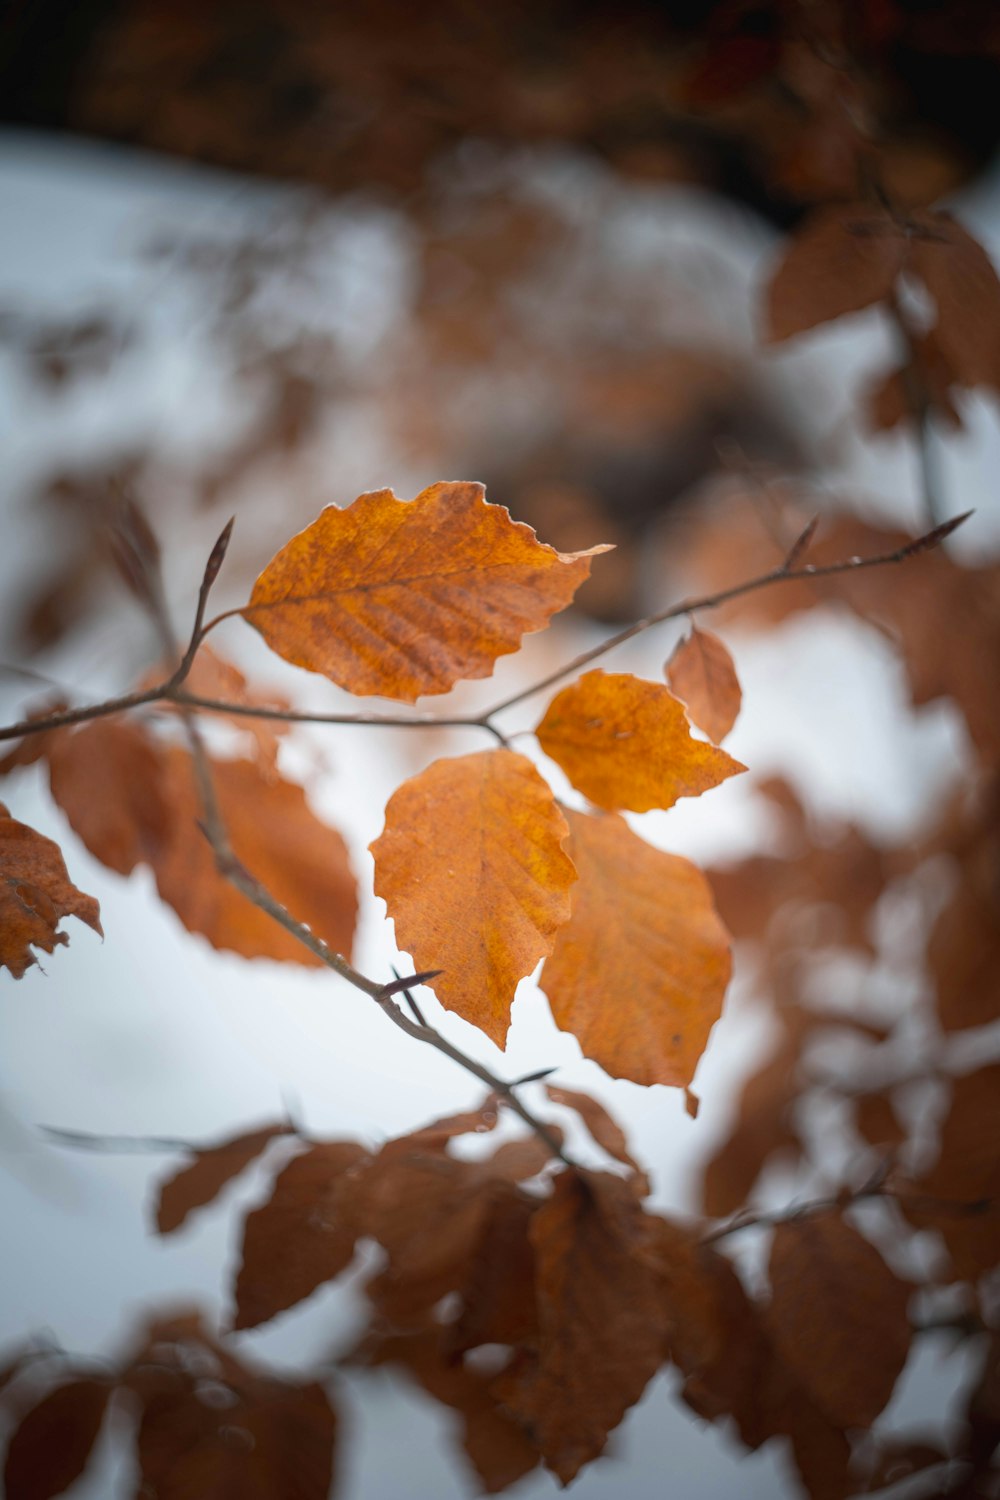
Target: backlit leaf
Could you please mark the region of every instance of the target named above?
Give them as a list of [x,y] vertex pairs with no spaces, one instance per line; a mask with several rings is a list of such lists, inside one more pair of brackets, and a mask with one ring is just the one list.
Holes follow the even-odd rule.
[[193,1161],[184,1165],[161,1185],[155,1217],[156,1227],[161,1234],[171,1233],[182,1226],[193,1211],[212,1202],[227,1184],[261,1154],[275,1137],[288,1133],[289,1127],[283,1123],[258,1130],[196,1153]]
[[584,1053],[612,1075],[644,1084],[688,1084],[720,1012],[731,969],[728,935],[715,912],[707,880],[688,860],[651,848],[615,816],[596,817],[569,812],[572,857],[579,873],[570,923],[559,932],[540,979],[558,1025],[576,1036]]
[[777,1224],[769,1260],[772,1295],[768,1321],[781,1356],[830,1419],[842,1426],[869,1427],[887,1403],[907,1358],[912,1335],[906,1312],[912,1289],[892,1272],[873,1245],[836,1213],[827,1213]]
[[729,733],[739,713],[742,697],[740,686],[729,651],[719,637],[693,626],[690,635],[679,641],[666,665],[667,679],[672,690],[685,703],[690,719],[717,745]]
[[563,770],[575,788],[600,808],[638,812],[670,807],[682,796],[696,796],[747,768],[721,750],[694,738],[683,706],[666,686],[627,674],[608,674],[598,669],[588,673],[555,696],[535,734],[542,748]]
[[410,702],[420,695],[446,692],[459,680],[490,676],[496,659],[517,649],[523,634],[543,628],[554,613],[566,607],[590,570],[590,557],[606,548],[564,555],[538,542],[530,527],[513,521],[505,508],[486,503],[483,485],[459,482],[434,484],[406,503],[386,489],[365,493],[345,509],[330,506],[276,555],[257,581],[243,614],[277,653],[297,665],[321,673],[358,695],[375,694]]
[[0,802],[0,968],[7,967],[15,978],[21,978],[29,967],[37,962],[33,947],[52,954],[57,944],[67,944],[68,936],[57,929],[64,916],[75,916],[101,935],[98,901],[78,890],[70,880],[59,846],[33,829],[11,817],[6,806]]
[[57,1387],[25,1414],[9,1442],[4,1471],[4,1493],[8,1500],[47,1500],[64,1492],[83,1472],[99,1433],[113,1386],[107,1381],[79,1379]]
[[446,972],[429,982],[443,1004],[482,1029],[500,1046],[504,1046],[515,987],[551,949],[555,933],[570,917],[569,889],[577,875],[562,846],[569,830],[547,784],[527,758],[504,749],[438,761],[400,787],[387,804],[385,830],[370,847],[375,860],[375,893],[384,899],[395,926],[397,947],[408,952],[419,970],[442,969]]
[[323,1142],[292,1160],[277,1177],[270,1200],[247,1216],[244,1227],[241,1263],[235,1286],[235,1329],[255,1327],[296,1304],[343,1271],[353,1258],[355,1243],[362,1227],[360,1219],[361,1179],[370,1157],[360,1145],[352,1142]]

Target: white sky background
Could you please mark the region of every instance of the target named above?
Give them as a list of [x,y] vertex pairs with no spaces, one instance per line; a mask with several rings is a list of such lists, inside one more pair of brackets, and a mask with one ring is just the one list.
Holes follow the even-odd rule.
[[[233,1270],[239,1221],[234,1204],[259,1200],[264,1178],[251,1172],[220,1206],[165,1242],[148,1235],[145,1216],[154,1183],[171,1169],[171,1157],[88,1155],[49,1146],[36,1129],[42,1123],[101,1133],[218,1139],[279,1115],[286,1099],[310,1131],[378,1142],[478,1098],[481,1090],[452,1064],[395,1031],[365,998],[321,974],[213,953],[157,901],[147,871],[123,881],[87,856],[31,770],[1,788],[14,814],[59,841],[74,882],[100,899],[105,942],[70,920],[70,943],[17,983],[0,979],[0,1346],[45,1327],[73,1351],[113,1348],[144,1308],[194,1301],[217,1306]],[[52,396],[38,393],[0,350],[1,506],[0,631],[52,545],[51,520],[26,513],[22,491],[54,461],[102,451],[109,434],[154,433],[182,448],[210,446],[230,414],[202,361],[197,318],[161,271],[133,254],[143,237],[165,225],[197,232],[271,213],[283,191],[108,149],[10,134],[0,138],[0,306],[72,313],[107,300],[152,310],[158,332],[152,351],[126,354],[111,379]],[[760,641],[730,633],[744,689],[744,712],[726,747],[757,774],[782,769],[820,811],[856,817],[876,835],[895,838],[915,827],[923,808],[962,772],[963,730],[941,705],[910,714],[899,669],[882,640],[859,623],[813,614]],[[697,1122],[685,1116],[679,1091],[609,1081],[549,1019],[544,1000],[528,980],[521,988],[506,1056],[451,1014],[440,1022],[450,1036],[507,1076],[558,1064],[558,1082],[598,1094],[627,1127],[634,1152],[654,1173],[658,1206],[684,1207],[688,1174],[726,1127],[734,1082],[746,1072],[765,1038],[747,1009],[722,1017],[695,1082],[704,1104]],[[668,1397],[675,1377],[662,1375],[612,1440],[613,1457],[591,1466],[573,1488],[580,1500],[661,1495],[770,1497],[785,1492],[783,1461],[769,1450],[748,1459]],[[822,397],[806,419],[836,459],[831,482],[863,485],[875,516],[908,520],[916,515],[914,459],[903,441],[861,444],[849,427],[860,373],[886,363],[887,340],[875,317],[851,319],[773,359]],[[314,806],[348,837],[361,887],[363,916],[355,960],[364,971],[383,976],[395,956],[381,904],[373,899],[367,843],[381,831],[384,802],[400,780],[434,757],[480,747],[481,738],[457,733],[439,741],[350,729],[313,738],[333,768],[312,787]],[[345,1500],[395,1500],[404,1479],[408,1500],[469,1494],[474,1486],[435,1433],[451,1428],[452,1416],[422,1395],[375,1375],[346,1381]],[[689,192],[618,188],[625,242],[639,253],[660,234],[724,257],[745,322],[773,243],[756,224],[734,241],[732,217]],[[407,247],[390,215],[357,220],[353,276],[342,261],[330,288],[338,317],[353,329],[359,357],[377,345],[406,286]],[[641,823],[651,841],[698,859],[748,852],[767,831],[766,816],[738,780]],[[125,597],[113,598],[105,618],[39,666],[95,698],[119,689],[142,662],[147,626]],[[1000,541],[996,410],[975,400],[968,434],[941,453],[952,508],[980,507],[960,546],[981,559]],[[360,1316],[352,1297],[327,1290],[242,1344],[280,1362],[306,1362],[345,1338]],[[341,502],[382,483],[411,496],[427,478],[381,447],[377,426],[359,420],[351,446],[338,434],[338,464],[328,497]],[[233,622],[218,645],[305,704],[331,705],[330,685],[284,669]],[[217,525],[213,516],[196,535],[166,537],[182,625]],[[930,1345],[895,1409],[916,1420],[940,1410],[947,1373]],[[995,250],[1000,239],[1000,183],[995,176],[957,208]],[[657,675],[676,635],[670,628],[613,657],[607,665]],[[509,658],[470,697],[489,703],[525,669]],[[0,718],[8,723],[31,696],[17,679],[0,676]],[[532,1477],[509,1492],[523,1500],[558,1493],[554,1480]],[[566,656],[584,647],[594,629],[563,625]],[[111,1494],[106,1473],[79,1486],[79,1495]],[[531,702],[511,725],[530,727],[537,706]],[[108,1447],[124,1495],[129,1474]]]

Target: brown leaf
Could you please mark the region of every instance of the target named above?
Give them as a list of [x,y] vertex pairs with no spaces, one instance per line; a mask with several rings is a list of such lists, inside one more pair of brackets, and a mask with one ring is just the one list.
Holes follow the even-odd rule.
[[186,1164],[161,1184],[155,1217],[158,1233],[168,1234],[181,1227],[193,1211],[214,1201],[224,1187],[266,1149],[271,1140],[290,1131],[287,1125],[279,1124],[266,1127],[225,1142],[215,1147],[197,1151],[192,1162]]
[[651,1234],[649,1223],[628,1183],[604,1173],[562,1172],[554,1181],[553,1195],[535,1213],[530,1234],[535,1251],[539,1328],[537,1352],[523,1367],[497,1379],[493,1388],[538,1444],[547,1466],[567,1485],[583,1465],[600,1454],[609,1434],[640,1395],[663,1359],[665,1322],[656,1271],[646,1258]]
[[64,1492],[84,1471],[102,1425],[107,1405],[114,1388],[111,1382],[78,1378],[51,1391],[24,1415],[9,1442],[4,1471],[4,1492],[9,1500],[47,1500]]
[[512,521],[506,509],[486,503],[484,487],[473,483],[438,483],[422,491],[412,502],[401,501],[388,489],[365,493],[344,510],[331,506],[278,553],[258,579],[243,614],[276,652],[295,664],[323,674],[356,694],[375,694],[411,702],[421,695],[447,692],[457,681],[490,676],[497,658],[518,649],[523,634],[543,628],[554,613],[566,607],[590,571],[590,558],[606,548],[565,555],[539,543],[530,527]]
[[355,1358],[369,1365],[392,1364],[408,1372],[432,1397],[461,1414],[463,1421],[463,1447],[487,1494],[500,1493],[539,1465],[539,1454],[525,1432],[505,1411],[489,1387],[494,1377],[477,1371],[445,1351],[437,1327],[412,1333],[383,1335],[365,1341]]
[[959,1278],[973,1281],[997,1267],[1000,1242],[1000,1064],[992,1063],[955,1079],[949,1108],[941,1128],[938,1159],[920,1178],[899,1190],[907,1219],[919,1227],[932,1227],[941,1233]]
[[731,730],[740,710],[742,695],[732,658],[727,648],[718,636],[693,626],[690,635],[678,642],[666,665],[665,671],[671,689],[685,703],[690,720],[704,731],[714,743],[719,744]]
[[[201,825],[203,814],[190,754],[179,746],[163,747],[134,721],[97,720],[73,732],[46,735],[52,793],[92,855],[124,875],[142,861],[152,866],[159,892],[190,931],[201,933],[216,947],[245,955],[316,965],[321,962],[265,913],[257,908],[221,874]],[[339,952],[350,955],[357,904],[356,889],[342,837],[315,818],[301,788],[247,760],[211,762],[211,773],[222,817],[236,856],[284,906]]]
[[948,905],[941,912],[933,928],[928,947],[928,966],[935,983],[937,1016],[944,1031],[951,1032],[988,1025],[1000,1018],[1000,857],[996,839],[982,839],[984,848],[966,864],[961,882]]
[[962,385],[997,384],[1000,378],[1000,280],[984,247],[947,214],[938,212],[918,216],[919,231],[911,237],[908,267],[922,279],[938,307],[934,335],[943,356]]
[[204,1391],[193,1381],[170,1385],[147,1397],[138,1434],[138,1454],[143,1488],[160,1500],[296,1500],[327,1500],[332,1480],[336,1419],[325,1390],[318,1383],[296,1384],[263,1379],[247,1371],[221,1388],[206,1382]]
[[593,1139],[607,1153],[625,1165],[645,1182],[645,1175],[628,1150],[625,1133],[600,1102],[585,1093],[546,1084],[546,1092],[553,1103],[575,1110],[582,1120]]
[[419,970],[444,969],[430,984],[443,1004],[477,1026],[501,1047],[505,1044],[515,986],[552,948],[555,932],[569,919],[569,889],[577,873],[561,846],[569,830],[547,784],[527,758],[503,749],[438,761],[402,785],[388,801],[384,833],[370,846],[375,862],[375,893],[386,901],[399,948],[410,954]]
[[91,854],[109,868],[125,876],[141,862],[154,863],[171,840],[175,814],[164,778],[162,751],[140,724],[130,719],[115,717],[95,720],[72,732],[58,731],[45,736],[52,795]]
[[57,944],[68,944],[68,936],[57,929],[64,916],[74,916],[102,935],[98,901],[78,890],[70,880],[59,846],[33,829],[11,817],[6,806],[0,802],[0,968],[7,967],[17,980],[37,961],[32,947],[52,954]]
[[361,1210],[364,1172],[370,1159],[366,1151],[354,1142],[323,1142],[291,1161],[277,1177],[271,1197],[262,1207],[250,1213],[245,1220],[241,1260],[234,1292],[236,1329],[255,1327],[303,1300],[324,1283],[336,1277],[352,1261],[356,1239],[362,1231]]
[[868,394],[867,413],[870,427],[875,431],[889,430],[900,423],[916,421],[922,402],[927,401],[935,414],[954,430],[963,427],[961,415],[951,393],[954,386],[961,384],[957,374],[945,358],[933,332],[913,339],[909,365],[895,370],[874,383]]
[[655,808],[669,808],[682,796],[696,796],[746,768],[723,751],[693,738],[683,706],[666,686],[625,674],[609,674],[597,669],[586,674],[554,697],[535,733],[543,750],[561,767],[575,788],[601,809],[642,812]]
[[865,1093],[855,1098],[855,1122],[859,1133],[869,1145],[875,1148],[894,1150],[904,1144],[908,1138],[908,1133],[898,1117],[889,1093]]
[[[221,814],[236,857],[293,916],[336,951],[350,957],[357,909],[356,887],[343,838],[313,815],[301,786],[262,774],[256,761],[214,761],[212,775]],[[225,879],[216,868],[214,855],[199,825],[202,816],[190,754],[177,746],[164,753],[165,780],[173,815],[171,841],[154,862],[158,891],[190,931],[202,933],[215,947],[243,954],[314,965],[321,962]]]
[[767,342],[778,342],[823,323],[870,306],[887,298],[903,265],[907,242],[900,227],[885,213],[864,204],[830,206],[815,213],[792,238],[767,290],[764,337]]
[[837,1213],[826,1213],[777,1224],[769,1260],[772,1295],[768,1323],[783,1359],[829,1418],[840,1427],[869,1427],[886,1405],[908,1357],[911,1335],[906,1309],[913,1289],[892,1272],[876,1249]]
[[[789,1370],[773,1345],[756,1304],[750,1301],[730,1261],[706,1245],[691,1244],[690,1237],[676,1225],[664,1225],[670,1244],[665,1263],[671,1357],[687,1375],[682,1397],[695,1412],[710,1422],[731,1414],[743,1441],[754,1450],[776,1434],[789,1438],[795,1462],[811,1500],[842,1500],[853,1491],[849,1474],[850,1448],[842,1432],[816,1406],[796,1376]],[[659,1230],[658,1254],[664,1258],[663,1229]]]
[[738,1212],[746,1203],[765,1165],[774,1157],[797,1160],[803,1148],[794,1124],[793,1107],[799,1093],[798,1066],[800,1038],[795,1032],[782,1038],[760,1068],[744,1084],[738,1101],[736,1118],[729,1136],[717,1149],[704,1168],[702,1200],[705,1213],[711,1217],[722,1218]]
[[689,1084],[713,1024],[718,1019],[731,968],[728,935],[716,915],[707,881],[689,861],[651,848],[615,816],[594,817],[569,811],[572,856],[579,872],[570,923],[559,933],[540,980],[558,1026],[576,1035],[584,1052],[612,1075],[644,1084]]
[[551,1157],[539,1140],[507,1142],[491,1157],[473,1161],[457,1160],[419,1132],[387,1144],[373,1163],[366,1181],[365,1229],[386,1251],[388,1266],[365,1287],[381,1314],[396,1327],[421,1327],[432,1310],[447,1293],[459,1293],[459,1313],[450,1333],[456,1349],[470,1347],[476,1342],[511,1342],[534,1323],[534,1303],[531,1291],[531,1255],[526,1240],[526,1221],[536,1204],[513,1185],[537,1174]]
[[[287,699],[272,692],[265,697],[250,689],[244,674],[233,664],[221,657],[209,646],[202,644],[182,685],[185,692],[202,698],[222,700],[247,707],[287,710],[290,706]],[[290,724],[279,719],[259,718],[234,712],[225,716],[233,727],[250,736],[255,758],[265,774],[275,771],[281,739],[290,729]],[[165,672],[149,674],[138,684],[141,689],[163,680]],[[158,711],[174,709],[174,705],[167,702],[157,705]]]

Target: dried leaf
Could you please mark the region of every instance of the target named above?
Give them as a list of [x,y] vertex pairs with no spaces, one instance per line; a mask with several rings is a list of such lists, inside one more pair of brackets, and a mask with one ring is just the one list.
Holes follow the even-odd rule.
[[647,1257],[651,1234],[650,1224],[627,1181],[601,1173],[564,1172],[555,1179],[553,1195],[535,1212],[530,1234],[535,1249],[539,1334],[535,1356],[496,1381],[493,1388],[533,1437],[550,1468],[565,1485],[604,1448],[608,1435],[638,1398],[664,1358],[665,1321],[658,1277]]
[[181,1227],[193,1211],[214,1201],[224,1187],[262,1153],[273,1139],[290,1131],[286,1124],[277,1124],[248,1133],[212,1148],[197,1151],[192,1162],[186,1164],[160,1186],[155,1221],[158,1233],[168,1234]]
[[195,1383],[173,1384],[147,1397],[138,1434],[138,1453],[143,1490],[162,1500],[314,1500],[327,1500],[332,1482],[336,1419],[325,1390],[318,1383],[298,1384],[261,1379],[245,1371],[240,1378],[221,1387],[210,1382],[202,1392]]
[[907,1309],[912,1288],[893,1273],[873,1245],[837,1214],[827,1213],[777,1224],[770,1257],[771,1301],[768,1323],[783,1359],[829,1418],[840,1427],[869,1427],[888,1402],[908,1356],[911,1338]]
[[438,483],[422,491],[412,502],[401,501],[388,489],[365,493],[344,510],[331,506],[278,553],[258,579],[243,614],[276,652],[295,664],[323,674],[356,694],[375,694],[411,702],[420,695],[447,692],[457,681],[490,676],[497,658],[518,649],[523,634],[543,628],[554,613],[566,607],[590,571],[590,558],[605,548],[565,555],[539,543],[530,527],[512,521],[506,509],[486,503],[483,486],[471,483]]
[[625,674],[608,674],[597,668],[563,690],[551,702],[535,734],[543,750],[561,767],[575,788],[596,805],[607,810],[643,811],[670,807],[682,796],[696,796],[746,768],[723,751],[693,738],[683,706],[666,686]]
[[[335,951],[350,956],[357,910],[356,887],[343,838],[313,815],[301,786],[262,774],[256,761],[214,761],[212,775],[221,814],[236,857],[296,919],[306,924]],[[172,838],[154,862],[158,891],[190,931],[202,933],[216,947],[245,955],[315,965],[321,962],[221,875],[200,825],[202,815],[190,754],[176,746],[164,756],[165,783],[173,813]]]
[[438,1327],[413,1333],[381,1335],[367,1340],[355,1355],[355,1361],[371,1365],[392,1364],[409,1373],[428,1393],[463,1416],[463,1447],[486,1493],[497,1494],[510,1486],[539,1465],[539,1454],[520,1425],[509,1416],[489,1389],[494,1376],[481,1373],[456,1359],[444,1348]]
[[799,1092],[797,1070],[801,1039],[797,1030],[784,1035],[763,1064],[745,1083],[739,1098],[736,1117],[729,1135],[705,1165],[702,1188],[702,1204],[709,1217],[722,1218],[738,1212],[746,1203],[765,1165],[777,1156],[794,1161],[801,1157],[802,1145],[794,1125],[793,1108]]
[[679,641],[666,665],[666,676],[672,690],[685,703],[690,720],[704,731],[714,743],[719,744],[731,730],[740,710],[742,695],[732,658],[727,648],[718,636],[693,626],[690,635]]
[[[188,930],[202,934],[216,947],[245,955],[316,965],[321,962],[264,912],[258,909],[221,874],[201,825],[203,813],[190,753],[178,746],[162,747],[143,728],[129,721],[97,720],[71,733],[45,735],[53,795],[94,857],[124,875],[142,861],[152,866],[161,898],[173,907]],[[256,761],[212,761],[211,773],[222,817],[237,858],[261,880],[275,898],[339,952],[350,954],[357,906],[356,888],[342,837],[315,818],[300,787],[262,769]]]
[[940,1232],[959,1278],[973,1281],[997,1268],[1000,1243],[1000,1064],[992,1063],[955,1079],[948,1112],[942,1124],[937,1161],[921,1177],[899,1192],[907,1218],[918,1227],[932,1227]]
[[102,935],[98,901],[78,890],[70,880],[59,846],[33,829],[11,817],[6,806],[0,802],[0,968],[7,967],[17,980],[37,961],[32,947],[52,954],[57,944],[68,944],[68,936],[57,929],[64,916],[74,916]]
[[920,214],[917,221],[923,231],[912,235],[907,266],[921,278],[938,306],[934,336],[944,359],[956,373],[956,378],[962,385],[997,384],[1000,379],[1000,280],[984,247],[946,213]]
[[561,846],[569,830],[547,784],[527,758],[504,749],[438,761],[397,789],[387,805],[385,831],[370,847],[375,860],[375,893],[384,899],[395,927],[397,945],[411,955],[418,969],[444,969],[430,984],[443,1004],[483,1030],[501,1047],[505,1043],[515,986],[552,948],[554,934],[570,917],[569,889],[577,874]]
[[53,1389],[23,1416],[9,1442],[4,1471],[4,1494],[11,1500],[47,1500],[64,1492],[84,1471],[102,1425],[107,1405],[114,1388],[110,1382],[93,1379],[77,1379]]
[[352,1142],[326,1142],[315,1145],[287,1165],[277,1178],[270,1199],[245,1219],[241,1260],[234,1291],[236,1329],[255,1327],[303,1300],[321,1285],[337,1276],[352,1260],[357,1236],[362,1232],[361,1211],[364,1172],[370,1159],[362,1146]]
[[615,816],[594,817],[570,812],[571,853],[581,877],[573,891],[572,920],[559,934],[540,979],[558,1026],[576,1035],[584,1052],[612,1075],[644,1084],[688,1084],[720,1012],[731,969],[728,935],[715,912],[707,880],[689,861],[651,848]]
[[695,1412],[710,1422],[731,1414],[743,1441],[753,1450],[774,1436],[784,1434],[790,1441],[795,1462],[811,1500],[841,1500],[852,1491],[848,1470],[851,1451],[843,1433],[816,1407],[805,1388],[780,1358],[763,1323],[759,1308],[750,1301],[730,1261],[705,1245],[684,1246],[685,1235],[675,1225],[666,1225],[673,1246],[666,1263],[675,1272],[678,1248],[682,1251],[681,1274],[673,1288],[667,1283],[671,1356],[687,1376],[682,1396]]
[[[235,665],[221,657],[210,647],[202,645],[183,684],[186,693],[202,698],[220,700],[250,708],[263,708],[281,711],[290,707],[287,699],[272,692],[264,697],[250,689],[246,677]],[[289,731],[290,724],[279,719],[259,718],[233,711],[225,716],[233,727],[251,738],[254,757],[265,774],[275,771],[282,737]],[[140,688],[163,680],[163,674],[150,674],[139,683]],[[159,711],[170,710],[173,706],[169,702],[157,705]]]
[[953,387],[962,383],[956,372],[945,358],[933,332],[911,339],[911,351],[908,365],[892,371],[873,384],[868,396],[867,413],[870,427],[875,431],[889,430],[901,423],[915,421],[924,401],[929,402],[935,417],[942,418],[949,427],[956,430],[963,425],[960,413],[951,394]]
[[645,1181],[645,1177],[637,1163],[628,1150],[625,1133],[600,1102],[585,1093],[546,1084],[546,1092],[553,1103],[575,1110],[582,1120],[593,1139],[607,1153],[625,1165]]
[[829,206],[814,214],[790,241],[767,290],[764,337],[767,342],[778,342],[823,323],[870,306],[887,298],[903,265],[907,242],[900,227],[885,213],[864,204]]

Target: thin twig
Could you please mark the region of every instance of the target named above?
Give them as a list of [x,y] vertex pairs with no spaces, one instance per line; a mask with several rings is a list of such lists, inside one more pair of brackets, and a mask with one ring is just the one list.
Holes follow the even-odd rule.
[[727,602],[775,584],[828,577],[858,570],[900,563],[924,551],[934,549],[972,514],[968,511],[893,551],[816,566],[791,567],[787,558],[780,565],[766,573],[714,593],[684,599],[623,629],[549,674],[479,714],[443,717],[370,714],[336,714],[314,713],[237,703],[186,693],[181,688],[208,627],[193,631],[190,643],[172,676],[153,687],[99,703],[27,720],[0,729],[0,740],[20,738],[161,701],[234,715],[293,723],[302,722],[408,729],[463,728],[484,730],[506,745],[507,737],[492,721],[494,716],[556,683],[652,627],[692,612],[711,610]]
[[927,521],[936,526],[944,519],[944,507],[933,451],[934,436],[931,423],[934,407],[932,396],[920,361],[917,334],[897,293],[894,289],[885,300],[885,306],[896,328],[902,348],[903,360],[900,376],[905,399],[914,425],[920,478],[923,511]]
[[702,1236],[701,1244],[710,1245],[748,1229],[769,1228],[852,1206],[859,1201],[879,1199],[921,1212],[956,1218],[976,1217],[1000,1212],[1000,1199],[992,1198],[958,1201],[927,1195],[902,1193],[884,1182],[869,1183],[855,1191],[807,1201],[774,1211],[740,1212],[725,1223]]

